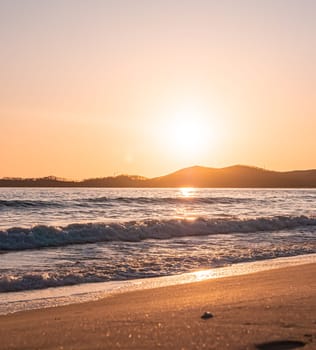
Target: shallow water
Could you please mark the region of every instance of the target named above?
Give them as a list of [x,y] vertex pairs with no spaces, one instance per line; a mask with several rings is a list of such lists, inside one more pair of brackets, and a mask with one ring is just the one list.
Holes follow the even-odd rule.
[[124,281],[120,281],[97,283],[88,283],[71,286],[57,287],[38,290],[32,290],[8,293],[0,293],[0,315],[35,309],[54,307],[97,300],[115,294],[132,291],[148,289],[173,285],[197,282],[209,279],[226,277],[231,276],[236,276],[284,267],[312,263],[316,263],[316,253],[309,255],[302,255],[293,257],[272,259],[267,260],[236,264],[226,267],[204,270],[188,273],[163,277],[159,277],[140,279],[135,279]]

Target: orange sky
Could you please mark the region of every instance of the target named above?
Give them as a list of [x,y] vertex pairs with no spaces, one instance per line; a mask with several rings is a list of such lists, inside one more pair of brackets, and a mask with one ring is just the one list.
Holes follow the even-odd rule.
[[77,0],[44,2],[37,0],[0,0],[1,77],[0,82],[0,177],[9,176],[34,177],[52,175],[76,179],[111,175],[121,173],[157,176],[194,164],[216,167],[238,164],[247,164],[278,170],[316,168],[316,44],[316,2],[312,0],[238,0],[234,1],[188,0],[105,0]]

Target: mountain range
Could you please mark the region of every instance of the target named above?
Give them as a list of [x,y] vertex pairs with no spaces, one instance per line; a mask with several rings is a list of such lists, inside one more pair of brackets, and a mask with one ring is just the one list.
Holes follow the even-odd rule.
[[99,178],[95,178],[76,181],[57,178],[52,176],[41,178],[4,178],[0,179],[0,187],[135,187],[153,187],[157,188],[172,187],[198,187],[205,188],[209,187],[234,188],[316,188],[316,169],[308,170],[297,170],[284,172],[268,170],[256,167],[241,165],[236,165],[223,168],[213,168],[198,166],[189,167],[160,177],[148,178],[137,176],[123,175]]

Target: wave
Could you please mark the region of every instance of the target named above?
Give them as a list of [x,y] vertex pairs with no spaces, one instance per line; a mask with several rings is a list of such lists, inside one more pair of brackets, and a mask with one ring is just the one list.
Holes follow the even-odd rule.
[[9,292],[26,290],[37,289],[41,289],[45,288],[72,285],[86,283],[103,282],[108,279],[96,276],[71,273],[60,275],[52,273],[34,273],[36,272],[18,276],[10,275],[0,276],[0,292]]
[[180,258],[181,262],[179,266],[179,256],[161,258],[158,262],[149,264],[145,259],[142,264],[140,269],[137,257],[127,265],[115,261],[109,262],[105,261],[103,267],[91,268],[91,265],[81,269],[69,265],[67,269],[52,271],[5,271],[0,274],[0,293],[7,292],[12,292],[66,286],[88,283],[129,280],[153,277],[165,276],[194,271],[206,267],[211,268],[215,268],[227,266],[234,264],[301,255],[315,253],[315,248],[312,246],[301,246],[293,245],[284,250],[282,247],[277,247],[265,249],[249,249],[239,251],[232,254],[229,252],[220,256],[210,254],[198,256],[193,256],[189,258]]
[[49,207],[53,207],[53,208],[57,207],[61,207],[64,205],[60,202],[54,202],[38,200],[0,200],[0,209],[6,209],[11,208],[9,209],[15,208],[20,209],[26,208]]
[[95,197],[91,198],[82,198],[69,200],[59,201],[28,200],[0,200],[0,209],[17,209],[50,208],[80,207],[103,206],[110,206],[120,204],[129,204],[152,205],[159,204],[157,205],[169,204],[173,205],[190,204],[230,204],[248,202],[252,200],[251,198],[214,197],[164,197],[160,198],[140,197]]
[[144,197],[118,197],[114,198],[106,197],[97,197],[93,198],[89,198],[85,201],[90,202],[102,204],[103,203],[118,202],[130,204],[138,203],[141,204],[187,204],[185,203],[192,204],[228,204],[248,202],[254,200],[251,198],[245,198],[223,197],[164,197],[160,198]]
[[132,221],[128,222],[114,223],[76,223],[61,227],[38,225],[31,228],[14,227],[6,230],[0,231],[0,250],[4,251],[32,249],[48,247],[64,246],[65,245],[115,241],[138,242],[147,239],[170,239],[179,237],[205,235],[235,233],[248,233],[253,232],[276,231],[284,229],[293,229],[299,227],[316,226],[316,217],[296,216],[277,216],[270,218],[261,217],[254,219],[220,219],[198,218],[194,220],[181,219]]

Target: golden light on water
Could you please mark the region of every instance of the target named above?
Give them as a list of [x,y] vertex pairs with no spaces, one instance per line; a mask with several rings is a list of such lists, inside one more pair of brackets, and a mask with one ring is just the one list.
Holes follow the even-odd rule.
[[[197,217],[192,213],[190,209],[185,206],[178,206],[176,209],[177,216],[176,214],[175,218],[180,219],[184,219],[187,221],[195,221]],[[180,187],[182,188],[178,188],[178,194],[179,198],[188,199],[189,203],[190,202],[190,198],[194,198],[197,189],[193,187]]]
[[196,191],[196,189],[191,187],[184,187],[179,189],[181,196],[181,197],[190,198],[188,197],[193,197]]
[[196,281],[201,281],[209,279],[216,276],[216,274],[214,270],[208,269],[209,270],[205,270],[197,271],[193,273],[196,279]]

